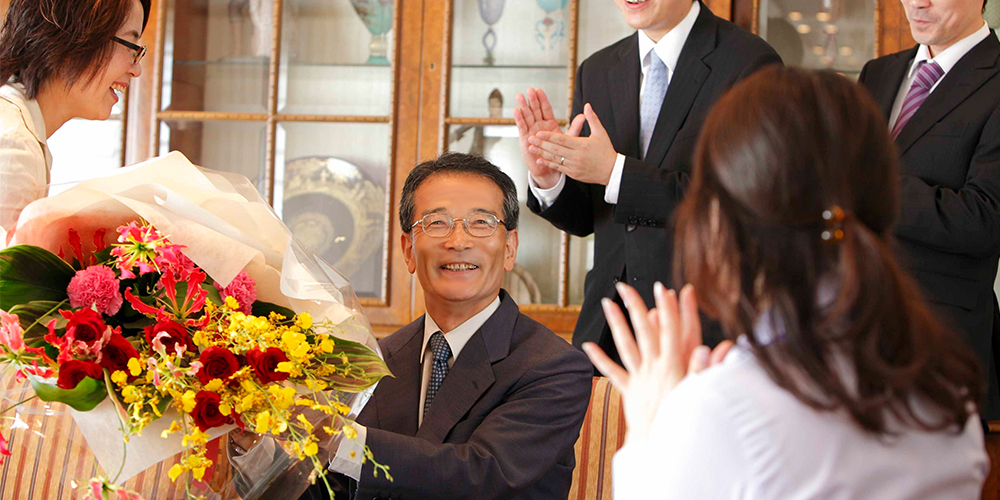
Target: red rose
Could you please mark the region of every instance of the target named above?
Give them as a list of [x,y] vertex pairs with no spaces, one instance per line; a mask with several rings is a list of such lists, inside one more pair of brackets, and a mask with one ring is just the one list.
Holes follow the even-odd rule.
[[195,347],[191,340],[186,328],[181,324],[171,320],[167,320],[156,323],[154,326],[145,327],[145,337],[151,347],[155,338],[161,333],[166,333],[168,336],[159,340],[165,347],[168,353],[173,353],[175,350],[175,345],[179,343],[186,346],[189,352],[193,351]]
[[138,358],[139,354],[132,344],[119,333],[113,333],[108,343],[102,349],[101,366],[112,372],[119,370],[128,372],[128,361],[132,358]]
[[195,397],[195,406],[191,413],[192,418],[201,431],[204,432],[211,428],[220,426],[232,421],[231,417],[223,415],[219,409],[221,398],[218,394],[211,392],[202,390],[197,393]]
[[202,368],[196,373],[197,377],[202,384],[207,384],[213,379],[221,379],[224,381],[239,369],[240,365],[235,355],[227,349],[220,347],[210,347],[201,353],[199,360],[202,364]]
[[64,317],[68,317],[69,321],[66,327],[66,334],[73,332],[73,336],[76,340],[91,344],[101,338],[107,328],[100,314],[89,308],[84,308],[70,314],[64,313]]
[[60,365],[57,386],[62,389],[70,390],[75,388],[85,377],[89,377],[99,381],[103,379],[103,372],[101,366],[91,361],[71,360]]
[[277,365],[288,360],[284,353],[281,349],[275,347],[271,347],[264,351],[257,349],[252,349],[245,354],[249,365],[252,366],[258,378],[264,384],[276,381],[284,381],[289,377],[289,373],[279,372],[276,371]]

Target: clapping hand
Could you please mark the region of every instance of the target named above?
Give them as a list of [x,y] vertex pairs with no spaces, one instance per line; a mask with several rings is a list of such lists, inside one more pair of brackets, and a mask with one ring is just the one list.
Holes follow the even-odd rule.
[[[553,132],[563,134],[554,116],[551,104],[544,91],[540,89],[528,88],[525,95],[519,94],[515,97],[519,106],[512,111],[518,128],[519,136],[519,143],[522,157],[537,185],[544,189],[552,188],[558,181],[561,175],[559,171],[540,161],[539,154],[530,152],[533,147],[528,141],[540,132]],[[572,123],[567,133],[572,136],[578,136],[585,121],[581,117]]]
[[582,347],[592,362],[610,381],[621,394],[628,428],[627,440],[641,440],[648,436],[650,427],[665,396],[689,373],[696,373],[722,361],[733,344],[730,340],[722,342],[712,351],[702,344],[701,327],[693,286],[687,285],[681,290],[679,302],[676,292],[666,290],[660,282],[654,285],[655,309],[648,310],[639,294],[631,287],[619,283],[617,288],[628,310],[636,334],[633,338],[623,312],[614,302],[606,298],[601,302],[624,368],[613,361],[594,343],[585,343]]
[[[535,156],[538,166],[556,170],[580,182],[603,185],[608,186],[618,154],[615,150],[610,138],[593,108],[588,102],[584,107],[583,113],[574,118],[569,133],[563,134],[557,131],[541,130],[529,139],[529,153]],[[578,137],[584,121],[590,126],[591,134],[587,137]]]

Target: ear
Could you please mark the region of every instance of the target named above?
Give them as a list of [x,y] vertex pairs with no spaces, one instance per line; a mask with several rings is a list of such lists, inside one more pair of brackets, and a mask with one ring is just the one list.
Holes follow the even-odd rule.
[[505,245],[505,250],[504,269],[506,272],[510,272],[514,266],[517,254],[517,250],[519,241],[518,236],[518,231],[515,229],[508,232]]
[[403,254],[409,273],[411,274],[415,273],[416,263],[413,252],[413,242],[411,233],[403,232],[401,235],[401,243]]

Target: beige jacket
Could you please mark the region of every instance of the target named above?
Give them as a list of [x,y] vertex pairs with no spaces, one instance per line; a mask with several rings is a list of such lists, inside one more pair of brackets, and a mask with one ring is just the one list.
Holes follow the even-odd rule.
[[46,196],[52,157],[46,143],[45,125],[38,102],[26,98],[21,84],[8,83],[0,87],[0,248],[4,247],[7,240],[6,233],[12,230],[20,213],[30,202]]

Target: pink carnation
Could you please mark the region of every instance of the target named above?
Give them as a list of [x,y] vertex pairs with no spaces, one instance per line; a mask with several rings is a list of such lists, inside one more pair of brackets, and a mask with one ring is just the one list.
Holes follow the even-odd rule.
[[255,287],[255,281],[243,270],[224,288],[220,287],[218,283],[215,283],[215,287],[220,290],[220,294],[224,300],[227,296],[232,296],[240,306],[240,311],[246,314],[251,314],[253,302],[256,302],[257,294]]
[[77,271],[75,275],[70,282],[67,291],[71,306],[75,308],[96,306],[97,312],[111,316],[117,313],[124,302],[119,287],[119,282],[113,270],[105,266],[91,266],[83,270]]

